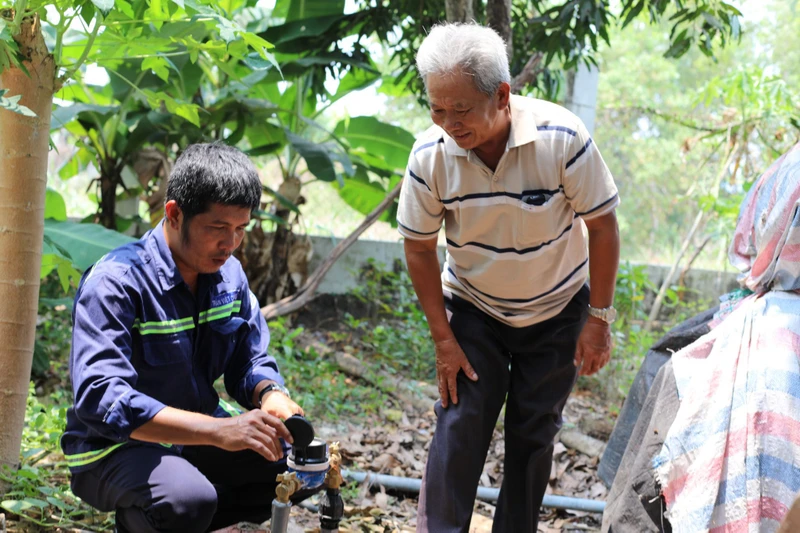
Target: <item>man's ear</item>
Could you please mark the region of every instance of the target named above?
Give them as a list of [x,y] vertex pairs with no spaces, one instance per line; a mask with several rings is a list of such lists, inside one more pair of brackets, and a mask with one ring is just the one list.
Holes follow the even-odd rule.
[[183,214],[180,208],[175,200],[168,200],[165,205],[165,216],[170,227],[175,230],[179,230],[183,219]]
[[508,107],[510,100],[510,87],[509,83],[505,82],[501,82],[499,86],[497,91],[498,103],[498,110],[502,110]]

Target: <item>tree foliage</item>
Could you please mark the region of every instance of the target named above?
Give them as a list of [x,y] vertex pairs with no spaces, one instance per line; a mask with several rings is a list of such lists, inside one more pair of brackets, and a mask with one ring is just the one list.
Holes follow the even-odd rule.
[[[664,53],[665,57],[680,58],[694,46],[710,57],[716,50],[740,39],[740,14],[738,8],[719,0],[624,0],[618,3],[607,0],[512,0],[512,55],[510,64],[512,76],[520,74],[532,55],[542,54],[542,67],[528,85],[528,89],[554,101],[558,96],[563,71],[574,68],[580,62],[596,64],[597,53],[602,43],[610,45],[615,31],[645,18],[651,24],[669,23],[668,46]],[[409,87],[423,101],[425,88],[415,73],[414,60],[415,53],[431,26],[445,19],[445,0],[422,2],[415,0],[360,0],[361,13],[374,21],[373,28],[387,30],[386,20],[391,21],[388,31],[379,31],[378,35],[393,47],[397,70],[393,78],[397,85]],[[486,23],[486,3],[496,0],[476,0],[472,11],[478,23]]]

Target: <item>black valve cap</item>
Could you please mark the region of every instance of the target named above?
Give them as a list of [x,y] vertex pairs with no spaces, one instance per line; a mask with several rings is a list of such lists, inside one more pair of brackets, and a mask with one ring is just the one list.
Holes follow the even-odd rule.
[[315,434],[312,426],[302,415],[293,415],[284,422],[294,441],[292,445],[295,448],[306,448],[314,440]]

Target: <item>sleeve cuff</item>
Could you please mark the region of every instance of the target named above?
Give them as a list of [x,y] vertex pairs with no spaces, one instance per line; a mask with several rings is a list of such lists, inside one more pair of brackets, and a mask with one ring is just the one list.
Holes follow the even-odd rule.
[[240,389],[243,393],[243,397],[236,400],[243,406],[253,410],[258,406],[252,405],[252,395],[257,385],[261,382],[266,380],[273,381],[285,387],[284,380],[280,373],[270,368],[259,368],[251,370],[244,379]]
[[426,232],[421,230],[416,230],[409,227],[405,225],[398,221],[398,232],[404,237],[413,240],[429,240],[433,238],[437,237],[442,227],[440,227],[433,231]]
[[103,418],[104,435],[118,442],[123,442],[129,439],[131,433],[152,419],[155,415],[167,406],[163,403],[133,389],[129,390],[113,402]]
[[619,205],[620,201],[618,194],[614,194],[612,197],[591,209],[584,212],[576,212],[576,215],[580,216],[583,220],[588,220],[602,216],[609,213]]

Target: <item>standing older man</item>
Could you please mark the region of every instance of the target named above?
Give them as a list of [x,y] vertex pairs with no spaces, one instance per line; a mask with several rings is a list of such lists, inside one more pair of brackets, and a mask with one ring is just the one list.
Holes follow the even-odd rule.
[[[576,116],[553,103],[512,95],[505,43],[493,30],[475,25],[448,24],[434,27],[417,52],[417,66],[426,86],[434,124],[414,145],[401,195],[398,218],[410,274],[435,342],[440,402],[436,402],[437,428],[430,449],[419,506],[418,530],[440,533],[468,531],[476,490],[495,425],[505,399],[506,446],[503,482],[493,531],[537,531],[538,512],[550,474],[554,436],[561,426],[561,412],[578,374],[594,374],[608,362],[610,354],[610,326],[616,314],[612,305],[620,246],[615,213],[619,200],[614,181],[584,125]],[[444,219],[448,253],[440,281],[436,243]],[[586,284],[587,273],[591,274],[591,295]],[[588,228],[588,253],[583,229]]]

